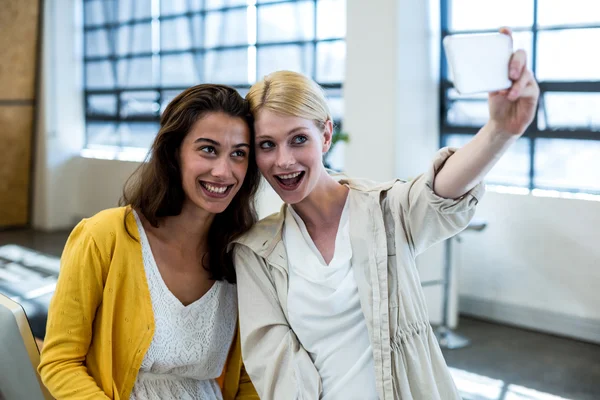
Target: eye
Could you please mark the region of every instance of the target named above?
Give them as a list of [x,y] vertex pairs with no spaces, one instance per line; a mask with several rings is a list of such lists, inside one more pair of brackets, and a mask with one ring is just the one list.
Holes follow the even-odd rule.
[[264,141],[259,144],[259,146],[260,148],[265,150],[270,149],[276,146],[274,144],[272,141]]
[[292,144],[301,144],[305,143],[308,139],[306,136],[302,135],[296,135],[292,140]]
[[205,146],[200,148],[200,151],[210,154],[216,154],[216,149],[212,146]]
[[238,157],[242,158],[246,156],[246,152],[243,150],[236,150],[231,154],[233,158],[234,157]]

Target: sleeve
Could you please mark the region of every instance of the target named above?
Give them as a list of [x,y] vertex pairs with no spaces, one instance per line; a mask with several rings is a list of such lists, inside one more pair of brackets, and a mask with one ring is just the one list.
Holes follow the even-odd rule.
[[485,185],[481,182],[471,190],[457,199],[448,199],[436,195],[433,189],[433,185],[436,175],[442,168],[447,159],[454,153],[455,149],[445,148],[438,151],[432,165],[427,172],[408,182],[396,182],[388,194],[389,207],[395,210],[399,210],[406,236],[415,256],[419,255],[429,247],[458,233],[466,228],[474,215],[476,206],[485,192]]
[[242,353],[246,369],[259,395],[262,400],[278,400],[282,399],[301,400],[314,400],[319,398],[322,389],[320,376],[308,354],[301,345],[289,325],[278,300],[274,286],[269,277],[266,262],[247,247],[238,245],[235,249],[235,262],[237,278]]
[[85,365],[86,356],[92,337],[92,327],[97,308],[101,302],[104,284],[102,262],[97,245],[86,227],[85,219],[74,228],[63,251],[57,286],[49,307],[47,327],[38,371],[44,384],[56,399],[109,399],[89,374]]

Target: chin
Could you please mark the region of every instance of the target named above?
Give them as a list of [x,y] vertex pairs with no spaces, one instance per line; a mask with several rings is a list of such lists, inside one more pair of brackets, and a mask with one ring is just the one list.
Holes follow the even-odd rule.
[[299,203],[304,200],[306,196],[302,191],[292,192],[277,191],[277,193],[284,203],[286,203],[292,205]]

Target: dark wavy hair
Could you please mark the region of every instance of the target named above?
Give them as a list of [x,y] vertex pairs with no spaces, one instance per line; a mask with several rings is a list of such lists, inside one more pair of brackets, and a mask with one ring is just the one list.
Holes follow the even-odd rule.
[[212,84],[201,84],[187,89],[172,100],[163,112],[160,122],[160,128],[146,159],[127,180],[123,189],[123,194],[119,202],[121,206],[132,206],[125,215],[125,220],[132,209],[142,213],[152,226],[158,228],[161,218],[180,215],[186,195],[183,189],[178,153],[182,142],[196,121],[211,112],[222,112],[230,116],[242,118],[249,125],[251,136],[248,169],[243,183],[240,189],[224,212],[216,214],[208,233],[208,257],[203,259],[203,267],[209,271],[212,279],[235,283],[236,279],[232,256],[227,247],[233,240],[249,230],[256,221],[257,217],[254,200],[260,181],[260,176],[254,154],[254,140],[253,121],[248,102],[240,96],[236,90],[228,86]]

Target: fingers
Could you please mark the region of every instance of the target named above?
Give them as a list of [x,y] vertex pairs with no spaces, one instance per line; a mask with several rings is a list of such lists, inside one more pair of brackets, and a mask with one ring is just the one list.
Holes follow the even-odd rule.
[[527,61],[527,56],[524,50],[517,50],[512,56],[509,65],[509,78],[514,81],[517,81],[522,75],[525,69]]
[[499,30],[500,33],[508,35],[512,37],[512,30],[508,27],[501,27]]
[[512,86],[507,95],[507,100],[514,101],[521,97],[536,96],[539,91],[539,89],[531,71],[526,69],[521,75],[519,79],[514,82]]

